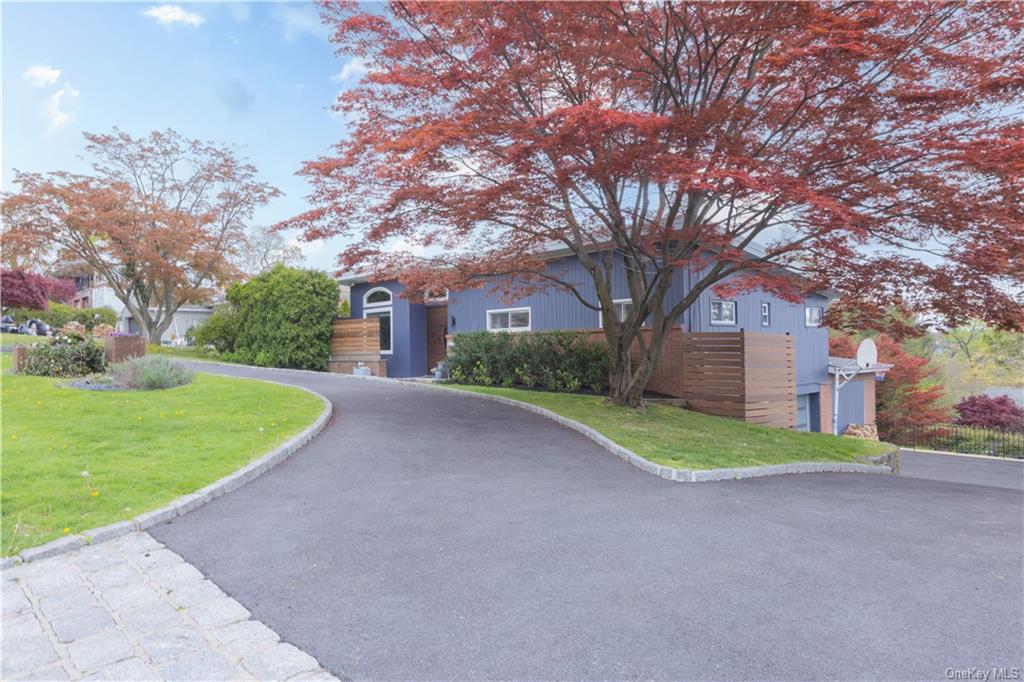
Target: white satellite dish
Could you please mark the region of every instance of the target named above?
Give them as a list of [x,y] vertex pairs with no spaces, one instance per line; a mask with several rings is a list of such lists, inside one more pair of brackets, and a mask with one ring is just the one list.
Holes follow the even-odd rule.
[[868,338],[862,340],[857,349],[856,360],[857,365],[861,368],[869,368],[877,364],[877,349],[876,345],[872,339]]

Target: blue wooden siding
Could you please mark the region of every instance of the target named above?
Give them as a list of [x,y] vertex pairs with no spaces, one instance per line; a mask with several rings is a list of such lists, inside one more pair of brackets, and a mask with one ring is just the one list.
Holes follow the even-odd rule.
[[[841,435],[849,424],[862,424],[864,420],[864,408],[865,394],[864,389],[865,381],[857,380],[848,383],[840,389],[839,408],[839,432]],[[826,431],[831,428],[831,418],[826,426]]]
[[[793,335],[797,362],[797,390],[799,394],[818,393],[821,383],[827,381],[828,345],[827,329],[823,327],[806,327],[805,322],[805,305],[826,307],[828,299],[817,294],[808,296],[804,304],[794,304],[762,291],[745,293],[731,300],[737,301],[737,325],[723,326],[711,325],[711,301],[721,298],[709,290],[702,293],[695,304],[682,315],[681,324],[686,331],[711,332],[741,329],[752,332],[787,333]],[[455,317],[455,324],[449,323],[449,334],[486,330],[488,310],[506,308],[531,307],[531,330],[574,329],[593,329],[599,327],[599,313],[583,305],[572,293],[559,289],[551,289],[520,298],[507,299],[492,286],[449,293],[449,315]],[[596,293],[590,277],[574,257],[552,262],[548,270],[566,281],[574,283],[588,301],[596,303]],[[669,304],[680,300],[698,275],[681,270],[675,274],[667,300]],[[613,271],[612,291],[614,299],[629,298],[625,271],[619,258]],[[761,302],[770,303],[771,325],[765,328],[761,323]]]
[[405,286],[395,281],[374,284],[364,283],[351,286],[351,313],[353,318],[363,318],[363,296],[372,288],[383,287],[392,292],[392,355],[384,356],[388,361],[388,376],[395,377],[421,376],[427,373],[426,346],[426,307],[421,304],[413,304],[400,296]]

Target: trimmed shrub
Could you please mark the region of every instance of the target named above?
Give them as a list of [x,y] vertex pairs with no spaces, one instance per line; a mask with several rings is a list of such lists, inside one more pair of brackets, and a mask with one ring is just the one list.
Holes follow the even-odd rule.
[[66,377],[81,376],[101,372],[105,369],[105,352],[103,347],[93,342],[67,338],[48,344],[34,344],[27,352],[25,373],[31,375],[57,377]]
[[78,308],[55,302],[50,302],[47,310],[43,311],[23,308],[15,308],[9,312],[18,323],[33,318],[40,319],[54,329],[58,329],[70,322],[77,322],[83,325],[87,330],[92,330],[97,324],[106,324],[114,327],[117,322],[117,315],[113,310],[104,307],[90,308]]
[[215,310],[209,318],[197,326],[186,332],[186,338],[190,343],[203,348],[211,347],[220,353],[230,353],[234,352],[239,329],[239,314],[229,306],[221,306]]
[[462,383],[505,386],[520,386],[551,391],[578,392],[584,389],[604,393],[608,388],[610,360],[605,344],[590,341],[585,334],[563,331],[536,333],[504,333],[476,332],[456,335],[446,360],[453,380]]
[[166,389],[189,384],[193,380],[194,372],[183,364],[164,356],[151,356],[147,355],[131,359],[111,366],[111,373],[116,383],[126,388],[134,390],[155,390]]
[[238,317],[233,356],[241,361],[262,366],[324,370],[329,359],[332,321],[338,311],[338,287],[335,280],[323,272],[290,268],[279,264],[247,282],[229,287],[227,297]]

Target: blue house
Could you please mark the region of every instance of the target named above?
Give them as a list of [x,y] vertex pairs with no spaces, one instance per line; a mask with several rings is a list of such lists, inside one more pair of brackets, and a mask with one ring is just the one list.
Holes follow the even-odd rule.
[[[366,276],[354,275],[341,278],[341,283],[351,286],[351,316],[357,319],[378,319],[380,331],[379,362],[374,363],[374,373],[394,377],[426,376],[444,357],[449,335],[486,330],[494,332],[533,332],[551,330],[600,330],[602,314],[583,305],[574,295],[562,289],[552,288],[507,301],[490,286],[446,292],[445,296],[416,304],[403,297],[404,287],[398,280],[372,281]],[[742,332],[750,334],[788,335],[792,339],[794,415],[789,423],[799,430],[832,431],[832,374],[843,359],[829,359],[828,334],[822,320],[830,299],[824,294],[810,294],[800,303],[794,303],[760,290],[725,299],[707,289],[683,315],[678,324],[681,332],[711,333]],[[839,418],[840,433],[850,424],[873,424],[875,415],[874,372],[866,372],[842,389]],[[593,282],[574,255],[556,254],[549,259],[548,272],[572,284],[596,303]],[[612,289],[620,316],[631,305],[624,267],[614,267]],[[678,270],[666,306],[681,299],[700,275]],[[352,358],[335,355],[332,370],[350,372]],[[657,390],[673,395],[670,388]]]

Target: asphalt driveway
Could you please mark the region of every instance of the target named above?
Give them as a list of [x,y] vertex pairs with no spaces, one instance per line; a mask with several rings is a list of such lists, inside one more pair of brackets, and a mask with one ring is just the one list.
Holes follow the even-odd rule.
[[221,367],[217,371],[303,384],[331,398],[336,413],[326,431],[288,461],[243,488],[152,531],[282,636],[316,657],[337,675],[354,679],[785,679],[856,678],[947,679],[948,671],[1023,666],[1024,495],[1013,489],[932,480],[849,474],[817,474],[698,484],[669,483],[629,466],[580,436],[531,413],[482,399],[358,379]]

